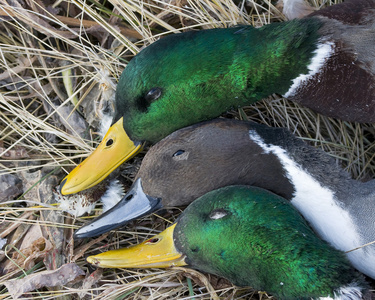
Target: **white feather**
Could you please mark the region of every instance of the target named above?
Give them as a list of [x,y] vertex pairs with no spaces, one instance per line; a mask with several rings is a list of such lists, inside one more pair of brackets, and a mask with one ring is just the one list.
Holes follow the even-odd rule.
[[317,48],[314,52],[314,56],[312,57],[311,62],[308,66],[309,73],[305,74],[301,74],[293,80],[293,84],[291,85],[289,89],[283,96],[287,98],[288,97],[292,96],[296,93],[297,89],[313,76],[319,72],[324,65],[327,60],[334,52],[334,44],[331,42],[326,42],[318,44]]
[[81,193],[77,193],[73,195],[61,195],[60,193],[54,192],[53,193],[56,201],[60,203],[60,209],[70,214],[75,217],[77,217],[81,216],[86,213],[90,213],[94,208],[95,207],[95,203],[90,202],[86,194]]
[[[72,195],[62,195],[58,192],[53,192],[56,201],[60,203],[60,210],[67,212],[73,216],[78,217],[90,212],[94,209],[96,202],[93,202],[92,193],[87,191],[83,191]],[[100,200],[103,204],[103,213],[119,202],[125,194],[122,185],[119,181],[114,179],[110,181],[105,192],[101,197]],[[55,189],[58,190],[58,187]]]
[[103,206],[103,213],[110,209],[111,208],[115,205],[122,199],[125,194],[122,184],[117,180],[112,180],[109,185],[105,193],[101,198],[100,201],[102,202]]
[[362,299],[362,292],[363,288],[358,286],[359,285],[355,283],[351,283],[350,285],[342,287],[335,291],[334,292],[334,298],[328,297],[321,297],[318,299],[323,300],[358,300]]

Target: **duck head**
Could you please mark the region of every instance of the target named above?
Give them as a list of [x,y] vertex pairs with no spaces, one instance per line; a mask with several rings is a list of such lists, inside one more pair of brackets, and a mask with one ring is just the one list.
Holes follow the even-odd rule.
[[221,276],[240,286],[249,286],[272,293],[280,299],[316,298],[322,296],[333,296],[335,291],[344,286],[348,287],[347,292],[352,289],[358,293],[358,300],[363,288],[363,280],[350,266],[343,253],[330,247],[327,243],[318,238],[299,214],[285,199],[260,188],[244,186],[231,186],[212,191],[190,204],[175,223],[160,234],[138,245],[129,248],[110,251],[87,258],[88,262],[100,267],[143,268],[179,266],[187,265],[192,268]]
[[[74,193],[92,186],[102,180],[116,167],[137,153],[144,142],[155,143],[176,130],[202,121],[212,119],[231,108],[255,102],[275,92],[286,93],[294,77],[308,71],[307,64],[313,53],[318,35],[311,27],[315,29],[321,26],[315,21],[289,23],[281,28],[271,24],[267,33],[249,26],[186,32],[165,37],[145,48],[129,62],[121,76],[117,87],[115,104],[116,112],[112,126],[95,152],[75,169],[62,181],[61,194]],[[293,45],[307,46],[305,50],[294,53],[283,44],[286,39]],[[271,45],[280,48],[276,51],[267,48],[267,39],[272,40]],[[275,67],[281,53],[285,54],[285,60],[279,66]],[[302,37],[298,33],[298,42],[294,34],[297,30],[307,35]],[[268,61],[261,69],[258,63]],[[279,69],[276,73],[270,70],[273,68]],[[282,41],[276,40],[282,36]]]
[[256,29],[249,26],[241,26],[233,28],[193,31],[168,36],[157,41],[144,49],[130,61],[121,76],[116,91],[116,111],[115,122],[123,116],[123,127],[132,141],[146,141],[154,144],[176,130],[205,120],[217,117],[239,101],[250,103],[257,101],[260,97],[268,96],[267,92],[261,92],[260,82],[253,81],[252,93],[244,90],[249,88],[245,74],[242,78],[233,72],[238,69],[246,69],[245,65],[254,63],[242,61],[247,56],[241,48],[241,40],[245,38],[254,48],[250,55],[258,52],[263,39]]
[[[126,195],[118,204],[89,224],[76,231],[75,237],[79,238],[95,236],[124,225],[130,221],[164,207],[170,207],[188,205],[195,199],[212,190],[222,187],[235,184],[244,184],[258,186],[276,193],[288,199],[292,198],[294,187],[289,181],[281,164],[275,155],[265,153],[259,145],[249,138],[249,130],[268,130],[267,126],[254,123],[222,119],[216,119],[181,129],[173,133],[152,147],[144,158],[134,184]],[[282,139],[288,132],[281,129],[275,130],[270,128],[268,135],[273,139]]]

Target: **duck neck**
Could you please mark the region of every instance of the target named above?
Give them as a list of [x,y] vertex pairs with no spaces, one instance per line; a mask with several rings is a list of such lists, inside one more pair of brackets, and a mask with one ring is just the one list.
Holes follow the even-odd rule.
[[[301,140],[294,137],[288,130],[281,128],[270,128],[258,125],[252,125],[249,131],[250,139],[258,145],[264,152],[276,158],[281,164],[286,173],[281,176],[286,176],[291,184],[294,186],[294,194],[296,194],[296,189],[301,185],[304,189],[305,196],[309,193],[316,194],[317,189],[326,189],[347,206],[354,201],[351,196],[354,192],[357,198],[367,197],[371,198],[375,193],[375,180],[365,183],[358,181],[352,179],[349,174],[336,164],[335,160],[324,152],[308,145]],[[313,183],[307,184],[307,182],[317,182],[315,187]],[[287,200],[292,200],[289,196]]]
[[[250,99],[256,101],[273,93],[288,94],[299,85],[302,80],[316,73],[323,65],[325,57],[330,55],[332,46],[327,42],[320,40],[319,29],[321,26],[321,21],[315,18],[297,20],[288,22],[271,24],[257,29],[245,29],[243,34],[239,33],[240,39],[234,52],[233,63],[230,71],[228,75],[239,89],[241,89],[245,97],[242,104],[248,104]],[[246,75],[242,77],[238,76],[238,67],[243,63],[243,70]]]

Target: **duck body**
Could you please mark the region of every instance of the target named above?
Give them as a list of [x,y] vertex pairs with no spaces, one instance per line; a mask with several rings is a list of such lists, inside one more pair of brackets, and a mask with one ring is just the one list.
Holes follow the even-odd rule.
[[[112,126],[95,152],[64,179],[61,190],[63,194],[74,193],[92,186],[105,178],[111,171],[139,151],[142,142],[155,143],[174,131],[198,122],[214,118],[231,108],[251,104],[273,93],[277,93],[325,115],[349,121],[366,122],[375,122],[375,49],[375,0],[348,1],[313,13],[302,19],[266,25],[260,28],[247,26],[186,32],[165,37],[145,48],[131,60],[121,76],[116,91],[116,112]],[[112,159],[103,163],[108,156]]]
[[[197,198],[212,190],[231,185],[250,185],[264,188],[285,198],[302,214],[319,236],[341,251],[349,251],[375,240],[374,208],[375,194],[375,181],[363,182],[355,181],[335,163],[333,159],[325,153],[308,145],[285,129],[275,128],[249,122],[221,119],[217,119],[178,130],[152,147],[143,159],[135,184],[119,204],[90,224],[79,229],[74,235],[79,238],[97,235],[123,225],[139,216],[144,215],[162,207],[169,207],[187,205]],[[355,268],[375,279],[375,245],[371,244],[346,254]]]
[[[240,286],[251,286],[271,293],[279,299],[307,299],[323,297],[342,299],[360,299],[366,286],[362,277],[352,269],[343,253],[334,249],[316,236],[298,212],[283,198],[260,188],[244,186],[230,186],[210,192],[190,204],[173,226],[173,233],[169,229],[137,246],[108,252],[89,257],[88,261],[102,267],[152,267],[153,262],[163,260],[166,265],[187,265],[195,269],[221,276]],[[170,251],[164,243],[173,243],[175,253],[180,255],[170,260]],[[173,240],[169,236],[173,236]]]

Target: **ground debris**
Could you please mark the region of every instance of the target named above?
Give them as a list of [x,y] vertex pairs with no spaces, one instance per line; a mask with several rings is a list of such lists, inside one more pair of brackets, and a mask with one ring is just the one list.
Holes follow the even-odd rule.
[[83,298],[87,295],[87,290],[91,290],[89,289],[94,285],[102,278],[103,274],[103,269],[98,269],[95,271],[86,278],[84,279],[81,290],[83,290],[77,294],[81,300]]
[[[64,228],[60,227],[66,222],[64,222],[64,216],[60,212],[52,210],[47,211],[41,211],[41,220],[47,224],[57,224],[54,226],[43,226],[42,230],[44,234],[53,245],[53,249],[49,251],[44,260],[45,265],[47,269],[52,270],[57,269],[67,261],[66,245],[66,241],[64,232]],[[57,185],[58,181],[56,176],[52,175],[47,178],[40,186],[39,191],[39,195],[42,203],[51,204],[56,203],[52,194],[52,189]],[[56,226],[59,224],[61,224],[60,226]]]
[[25,148],[21,146],[17,146],[13,148],[9,149],[4,147],[4,143],[1,139],[0,141],[0,158],[5,159],[12,160],[16,160],[24,158],[29,158],[29,156]]
[[219,300],[219,298],[215,290],[207,278],[204,274],[192,269],[181,267],[174,267],[174,269],[183,271],[183,275],[191,279],[199,285],[205,287],[210,294],[211,298],[215,300]]
[[79,113],[75,110],[73,105],[68,103],[62,106],[60,103],[55,103],[51,101],[47,102],[48,101],[43,101],[43,105],[46,112],[52,116],[53,123],[57,126],[64,127],[68,133],[73,134],[77,134],[82,137],[87,137],[87,123]]
[[52,287],[57,286],[64,285],[75,280],[79,277],[85,275],[84,271],[83,271],[74,263],[70,263],[62,266],[58,269],[55,270],[38,272],[38,273],[26,276],[25,278],[6,281],[5,285],[12,296],[15,299],[19,298],[22,294],[44,287]]
[[[18,176],[10,174],[2,174],[4,175],[0,175],[0,202],[9,201],[22,194],[23,190],[23,186],[22,182],[19,178]],[[1,153],[1,148],[0,151]]]
[[[115,88],[121,73],[137,52],[166,35],[187,31],[251,24],[257,27],[270,23],[287,20],[285,15],[274,6],[276,1],[254,0],[250,1],[206,0],[199,1],[199,5],[190,0],[147,1],[139,0],[117,1],[88,1],[9,0],[1,1],[0,18],[1,61],[0,82],[0,140],[5,142],[0,156],[23,146],[30,157],[10,160],[6,157],[0,157],[0,173],[18,177],[21,182],[8,203],[1,203],[3,188],[0,175],[0,203],[2,207],[0,227],[0,239],[6,239],[7,244],[0,252],[0,267],[1,283],[19,277],[22,272],[40,274],[39,279],[24,281],[9,281],[10,285],[17,285],[22,299],[57,299],[61,300],[90,299],[110,300],[115,299],[141,300],[146,299],[244,299],[251,300],[268,299],[267,295],[248,288],[239,288],[218,277],[188,269],[107,269],[95,271],[85,258],[96,253],[135,244],[161,231],[181,213],[181,209],[168,209],[160,218],[161,212],[140,218],[125,227],[98,237],[74,240],[72,236],[75,230],[91,221],[100,211],[100,205],[91,216],[76,217],[62,211],[62,207],[55,203],[52,192],[62,179],[94,149],[111,124],[114,111]],[[224,117],[253,121],[275,127],[286,127],[298,136],[329,153],[357,179],[366,180],[374,178],[375,170],[375,124],[351,124],[317,115],[274,94],[265,101],[225,113]],[[40,290],[28,291],[24,285],[44,284],[50,273],[56,272],[68,263],[75,263],[87,273],[84,280],[64,284],[60,280],[56,286],[41,285]],[[35,223],[41,227],[44,240],[34,237],[34,252],[39,255],[26,262],[15,256]],[[142,153],[120,167],[126,191],[131,185],[147,148]],[[318,8],[342,1],[306,0]],[[12,270],[3,275],[5,261],[13,259]],[[52,245],[51,251],[42,251],[45,240]],[[10,300],[13,295],[5,290],[1,295]],[[70,102],[75,96],[78,101],[75,106]],[[68,97],[67,86],[73,93]],[[69,82],[64,82],[64,71]],[[30,271],[33,262],[37,263]],[[290,3],[295,0],[283,0]],[[193,279],[191,287],[189,277]]]
[[[3,265],[2,269],[4,273],[8,273],[15,270],[21,266],[23,269],[28,270],[32,268],[37,262],[41,260],[45,257],[46,253],[52,249],[52,244],[48,240],[44,238],[40,226],[38,225],[33,225],[30,229],[28,228],[27,233],[23,235],[19,238],[15,235],[17,239],[13,242],[11,241],[9,245],[15,246],[18,240],[22,239],[22,243],[17,251],[12,252],[11,256],[12,260],[6,260]],[[24,226],[20,226],[18,229],[22,228]]]

